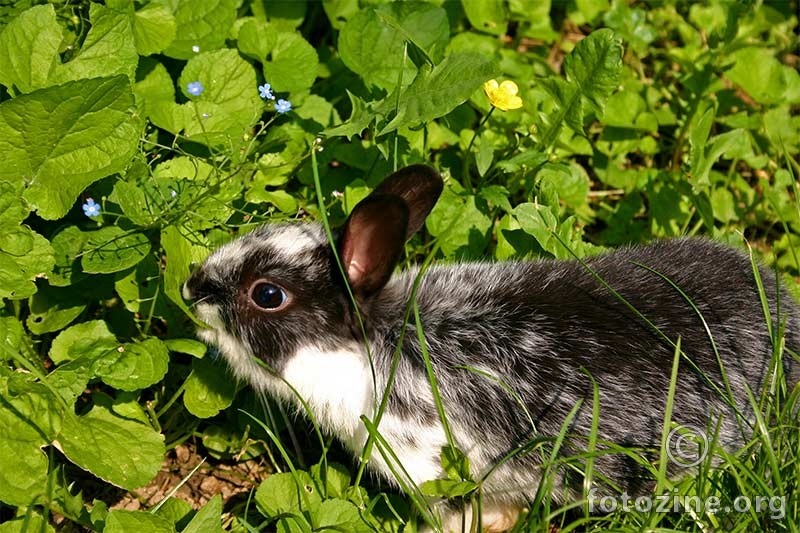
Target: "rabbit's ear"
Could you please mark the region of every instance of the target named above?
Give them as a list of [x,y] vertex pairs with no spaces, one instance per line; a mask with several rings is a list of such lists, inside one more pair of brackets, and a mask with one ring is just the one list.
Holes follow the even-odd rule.
[[388,281],[400,257],[406,238],[409,216],[408,206],[402,198],[389,194],[377,194],[373,192],[353,209],[344,227],[339,246],[340,256],[345,273],[355,294],[362,296],[369,296],[380,290]]
[[416,164],[401,169],[389,176],[373,191],[372,195],[381,195],[386,194],[400,196],[408,206],[409,217],[406,235],[407,240],[422,227],[426,218],[436,203],[443,189],[443,181],[437,172],[426,165]]

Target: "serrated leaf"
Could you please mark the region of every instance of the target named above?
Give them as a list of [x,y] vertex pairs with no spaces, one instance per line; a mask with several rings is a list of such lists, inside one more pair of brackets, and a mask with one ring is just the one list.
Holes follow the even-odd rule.
[[62,29],[57,23],[55,11],[52,4],[33,7],[23,12],[9,23],[0,34],[0,83],[10,89],[14,88],[21,93],[27,93],[49,86],[48,79],[53,68],[59,64],[58,53],[62,38]]
[[263,63],[263,71],[265,79],[270,83],[275,91],[282,92],[301,92],[309,89],[316,78],[318,58],[316,51],[300,34],[292,32],[278,33],[275,44],[270,52],[269,60]]
[[177,6],[174,11],[176,26],[176,37],[168,48],[163,51],[165,55],[179,59],[189,59],[197,54],[192,47],[197,47],[200,52],[212,51],[222,47],[236,18],[239,0],[207,0],[199,3],[193,0],[175,0],[172,4]]
[[431,70],[422,67],[413,83],[403,91],[398,99],[391,94],[374,108],[377,113],[387,116],[397,108],[397,113],[388,125],[383,127],[378,135],[383,135],[401,127],[425,122],[445,115],[464,102],[489,79],[497,75],[497,66],[494,61],[482,55],[469,52],[449,54],[442,62]]
[[547,117],[547,122],[538,140],[546,149],[553,145],[564,123],[577,132],[582,134],[584,117],[583,102],[588,102],[598,113],[602,113],[607,99],[617,87],[622,73],[622,57],[623,51],[621,40],[609,29],[601,29],[593,32],[578,43],[564,61],[564,70],[566,81],[558,78],[544,78],[541,84],[554,98],[557,105],[556,112]]
[[67,83],[60,86],[38,90],[0,104],[0,150],[4,155],[4,163],[0,169],[0,179],[18,183],[23,180],[27,186],[23,197],[44,218],[52,220],[64,216],[72,205],[77,195],[96,180],[123,169],[129,162],[138,145],[139,135],[139,123],[133,116],[133,98],[127,78],[122,75],[111,78],[98,78]]
[[352,111],[348,120],[343,124],[328,129],[322,132],[322,135],[329,137],[342,136],[346,137],[350,139],[355,135],[360,134],[375,118],[374,111],[361,99],[347,90],[348,97],[349,97]]
[[77,465],[109,483],[127,490],[132,490],[147,484],[159,472],[165,450],[163,436],[145,424],[120,416],[113,411],[108,401],[101,402],[96,397],[96,404],[87,414],[80,416],[69,413],[65,416],[61,431],[55,443],[68,458]]
[[231,405],[236,392],[236,380],[228,371],[224,364],[213,360],[209,357],[192,361],[192,372],[185,382],[183,400],[188,411],[200,418],[208,418]]
[[63,65],[57,65],[50,77],[51,84],[104,76],[109,77],[120,74],[126,76],[130,82],[134,80],[138,59],[134,38],[132,21],[130,16],[97,3],[89,3],[90,29],[76,56]]
[[112,273],[127,269],[137,264],[150,252],[151,244],[146,235],[138,232],[128,232],[117,226],[109,226],[90,233],[81,262],[83,270],[88,273]]
[[107,384],[120,390],[133,391],[145,388],[156,383],[162,379],[167,371],[169,360],[169,353],[165,345],[158,338],[149,338],[139,342],[127,343],[112,351],[106,351],[104,356],[97,359],[93,367],[93,372]]

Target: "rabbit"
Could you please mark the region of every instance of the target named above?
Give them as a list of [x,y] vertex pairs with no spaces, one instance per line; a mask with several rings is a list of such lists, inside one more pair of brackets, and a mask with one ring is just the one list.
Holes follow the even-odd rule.
[[[707,239],[679,238],[617,249],[584,260],[541,260],[434,264],[423,273],[416,295],[423,335],[454,444],[468,457],[473,479],[483,479],[481,529],[501,532],[511,527],[541,484],[541,453],[518,453],[497,467],[499,461],[534,438],[558,435],[571,410],[583,402],[569,423],[569,435],[588,435],[592,427],[593,380],[599,389],[599,442],[659,448],[676,342],[686,356],[679,365],[672,421],[699,429],[719,424],[718,443],[732,450],[742,445],[751,411],[745,388],[760,391],[768,375],[773,348],[749,256]],[[324,431],[336,437],[355,457],[361,453],[369,435],[361,416],[373,420],[385,388],[392,386],[378,430],[413,484],[446,477],[439,457],[448,440],[436,406],[413,316],[404,327],[405,310],[420,268],[395,272],[407,239],[420,230],[444,187],[441,177],[427,165],[411,165],[391,175],[353,209],[342,228],[334,232],[335,253],[320,223],[296,222],[266,224],[215,251],[185,282],[184,293],[208,328],[199,330],[199,338],[219,348],[236,375],[260,391],[309,412]],[[800,344],[800,310],[767,269],[760,269],[774,331],[785,331],[785,346],[796,354]],[[652,475],[626,455],[609,453],[596,458],[595,471],[619,490],[638,495],[652,489]],[[583,479],[574,469],[564,469],[557,477],[551,497],[558,503],[581,497]],[[451,505],[438,505],[443,531],[459,531],[474,518]],[[374,452],[367,466],[380,478],[395,483],[388,456]],[[786,352],[781,360],[790,385],[799,380],[798,366]],[[585,450],[579,438],[564,445],[563,453]],[[728,397],[714,346],[725,370],[732,397]],[[393,382],[388,383],[398,342],[400,346]],[[670,464],[670,475],[681,473],[681,465]]]

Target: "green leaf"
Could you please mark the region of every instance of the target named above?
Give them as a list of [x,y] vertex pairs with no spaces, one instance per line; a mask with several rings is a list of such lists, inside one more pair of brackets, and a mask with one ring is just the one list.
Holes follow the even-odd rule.
[[543,183],[553,187],[562,201],[572,207],[580,206],[586,203],[590,185],[589,178],[582,169],[576,165],[572,165],[553,163],[547,163],[539,171],[536,176]]
[[[19,440],[8,437],[0,437],[0,501],[12,506],[25,507],[34,503],[44,496],[44,491],[47,484],[48,460],[40,445],[35,442]],[[8,432],[10,428],[4,427],[4,431]],[[0,526],[0,532],[4,531],[3,526]]]
[[413,83],[402,92],[397,101],[394,95],[389,96],[376,106],[375,111],[387,117],[397,107],[397,115],[380,131],[379,136],[404,126],[425,122],[445,115],[464,102],[489,79],[497,75],[497,67],[493,60],[481,55],[469,52],[450,54],[438,65],[432,69],[422,68]]
[[552,234],[558,229],[558,222],[555,216],[547,206],[526,202],[518,205],[514,208],[513,213],[522,230],[536,239],[542,249],[551,253],[555,256],[560,257],[564,254],[557,254],[558,250],[563,248],[557,243]]
[[80,358],[91,360],[98,359],[110,351],[115,351],[119,344],[116,337],[110,331],[106,323],[100,319],[77,324],[63,331],[53,340],[49,353],[50,359],[57,365]]
[[179,85],[186,95],[190,97],[185,91],[188,83],[200,81],[205,90],[190,102],[183,104],[183,107],[190,110],[189,119],[185,126],[185,132],[188,137],[198,142],[209,144],[229,143],[231,139],[239,139],[244,135],[260,116],[263,104],[258,95],[255,72],[251,64],[241,58],[235,50],[227,49],[200,54],[188,61],[180,76]]
[[4,163],[0,169],[0,179],[18,183],[23,180],[27,186],[24,197],[42,218],[55,219],[64,216],[72,205],[77,195],[97,179],[121,170],[127,165],[138,145],[139,137],[139,123],[133,116],[133,98],[127,78],[117,76],[112,78],[98,78],[67,83],[57,87],[42,89],[0,104],[0,150],[4,155]]
[[174,0],[171,5],[177,5],[174,11],[175,21],[177,25],[175,38],[170,46],[163,51],[165,55],[179,59],[189,59],[197,54],[192,47],[197,47],[200,52],[212,51],[222,47],[236,18],[239,0],[208,0],[199,3],[193,0]]
[[442,467],[450,479],[456,481],[462,481],[470,478],[470,467],[469,460],[461,450],[453,448],[449,446],[442,447],[441,456]]
[[800,103],[800,74],[797,69],[781,63],[774,55],[774,49],[758,46],[749,46],[740,49],[731,54],[729,59],[733,67],[725,73],[726,77],[739,86],[759,104]]
[[133,268],[126,271],[119,272],[115,275],[114,288],[127,310],[133,313],[140,313],[146,316],[153,309],[159,289],[159,280],[161,272],[157,259],[151,255],[147,257]]
[[56,443],[65,455],[74,463],[98,477],[114,485],[127,490],[132,490],[147,485],[160,469],[165,450],[163,436],[148,426],[138,421],[117,414],[109,401],[95,395],[95,405],[87,414],[80,416],[69,413],[65,416],[61,432],[58,437]]
[[67,226],[51,238],[51,245],[54,251],[55,264],[52,272],[48,278],[51,285],[61,287],[70,285],[84,279],[88,276],[81,269],[79,258],[89,237],[89,233],[81,231],[77,226]]
[[81,263],[84,271],[88,273],[112,273],[127,269],[137,264],[150,252],[151,246],[150,242],[146,235],[138,232],[128,232],[117,226],[109,226],[90,233],[86,246],[86,251],[82,258]]
[[167,226],[161,232],[161,243],[166,255],[166,266],[163,279],[164,291],[168,298],[190,316],[191,311],[183,299],[182,288],[184,283],[191,273],[190,267],[192,260],[192,245],[176,226]]
[[283,213],[292,214],[296,213],[298,207],[296,199],[288,193],[280,190],[271,191],[265,190],[256,195],[250,196],[253,198],[258,198],[256,201],[267,203],[274,205]]
[[24,225],[13,227],[9,227],[4,233],[0,234],[0,250],[5,252],[12,256],[20,256],[29,253],[33,247],[33,232],[28,226]]
[[132,21],[130,16],[97,3],[91,3],[89,7],[90,29],[77,54],[66,64],[58,65],[51,76],[51,82],[58,83],[75,80],[123,75],[133,82],[139,57],[135,46]]
[[474,196],[457,193],[452,187],[446,187],[442,195],[426,221],[426,226],[431,235],[439,237],[442,251],[446,257],[464,257],[471,258],[480,257],[488,244],[488,233],[493,222],[479,206]]
[[62,29],[57,23],[55,11],[52,4],[33,7],[25,11],[7,25],[0,34],[0,83],[11,90],[27,93],[50,85],[48,80],[52,70],[59,64],[58,53],[62,38]]
[[270,51],[276,46],[278,39],[278,35],[275,27],[255,18],[250,18],[241,25],[238,32],[237,45],[238,49],[244,54],[259,61],[264,61]]
[[272,475],[262,482],[255,493],[255,500],[260,512],[269,518],[288,513],[297,514],[302,510],[306,510],[320,504],[322,499],[311,476],[306,471],[297,471],[293,473],[286,472]]
[[199,418],[209,418],[231,405],[236,392],[236,379],[230,375],[223,362],[214,361],[210,356],[192,361],[192,372],[185,382],[183,400],[188,411]]
[[0,297],[15,299],[28,297],[34,294],[37,290],[35,284],[30,281],[13,258],[7,254],[0,252]]
[[163,342],[156,338],[149,338],[142,341],[124,344],[115,350],[105,352],[104,356],[96,360],[93,370],[105,383],[120,390],[133,391],[145,388],[160,381],[167,372],[169,360],[169,352]]
[[0,439],[0,501],[11,505],[26,506],[41,498],[45,492],[47,484],[48,459],[41,449],[59,431],[61,422],[57,400],[43,384],[30,382],[24,375],[12,378],[0,378],[0,425],[3,429]]
[[86,306],[85,301],[73,287],[68,288],[48,287],[42,286],[29,300],[30,314],[26,320],[26,324],[32,333],[39,334],[60,330],[65,327],[82,313]]
[[0,533],[55,533],[55,529],[40,515],[29,510],[26,515],[7,521],[0,525]]
[[178,338],[164,340],[164,343],[171,352],[183,353],[191,355],[197,358],[203,358],[208,350],[207,346],[203,343],[194,339]]
[[327,462],[324,464],[316,464],[311,467],[311,475],[320,487],[325,486],[326,497],[331,498],[344,498],[347,490],[350,486],[350,474],[346,466],[336,463]]
[[195,515],[189,523],[182,531],[182,533],[221,533],[224,531],[221,524],[221,519],[223,510],[222,497],[218,494],[209,500]]
[[22,200],[22,196],[23,188],[21,183],[16,186],[4,181],[0,181],[0,225],[9,228],[21,223],[28,215],[30,211]]
[[568,124],[575,132],[582,133],[584,116],[583,101],[588,102],[599,114],[603,112],[606,100],[617,87],[622,73],[622,58],[623,50],[621,41],[610,29],[600,29],[593,32],[577,44],[571,53],[566,56],[564,66],[566,81],[558,78],[543,78],[541,85],[554,97],[557,107],[556,112],[549,116],[538,140],[546,149],[553,145],[564,123]]
[[137,53],[143,56],[159,53],[169,46],[175,38],[177,25],[174,16],[166,7],[153,4],[149,4],[135,12],[133,19],[133,32]]
[[435,60],[439,60],[449,37],[449,27],[446,12],[441,8],[421,3],[394,3],[379,7],[381,17],[375,8],[366,8],[358,12],[348,21],[340,32],[338,44],[342,60],[348,68],[360,75],[366,83],[375,85],[388,91],[396,87],[402,75],[403,86],[408,85],[414,77],[416,69],[404,52],[406,40],[410,40]]
[[361,517],[358,507],[351,502],[340,499],[326,499],[318,506],[313,507],[310,514],[316,531],[346,531],[349,533],[370,533],[374,531]]
[[330,128],[321,133],[328,137],[344,136],[350,139],[355,135],[360,134],[375,118],[374,114],[371,108],[366,105],[364,101],[347,90],[347,94],[350,100],[352,110],[349,119],[344,124]]
[[265,79],[270,83],[275,91],[282,92],[301,92],[309,89],[316,78],[318,59],[316,51],[300,34],[292,32],[277,33],[276,43],[270,52],[269,60],[263,63],[263,71]]
[[507,30],[508,16],[504,0],[479,0],[481,1],[462,0],[462,6],[471,25],[477,30],[494,35],[505,35]]
[[34,280],[41,277],[47,277],[51,272],[55,264],[54,250],[48,241],[43,237],[25,226],[16,228],[7,232],[1,240],[5,241],[1,246],[5,249],[0,252],[0,297],[15,299],[25,298],[35,293],[37,289]]
[[114,509],[109,512],[106,518],[103,533],[130,533],[135,531],[153,533],[174,533],[176,530],[172,523],[161,517],[145,511],[131,511],[119,509]]
[[420,485],[420,490],[426,495],[446,498],[446,499],[465,496],[476,491],[479,485],[472,481],[457,481],[450,479],[438,479],[424,482]]

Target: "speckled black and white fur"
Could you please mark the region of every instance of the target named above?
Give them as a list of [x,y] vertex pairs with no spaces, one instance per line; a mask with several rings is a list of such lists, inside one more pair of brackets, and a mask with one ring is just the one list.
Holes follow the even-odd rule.
[[[446,264],[429,268],[416,294],[426,342],[456,445],[469,457],[474,478],[479,479],[497,460],[535,436],[555,436],[576,403],[584,402],[570,426],[571,435],[588,435],[592,417],[592,384],[585,370],[598,382],[600,402],[599,439],[624,445],[659,447],[674,348],[576,261],[541,260],[526,262]],[[218,346],[236,373],[258,389],[299,407],[300,402],[285,382],[289,382],[307,404],[322,429],[336,436],[355,456],[361,453],[367,434],[360,415],[372,418],[385,387],[417,269],[392,274],[406,239],[420,228],[443,187],[437,174],[425,166],[409,166],[390,177],[356,208],[336,238],[340,257],[363,318],[374,369],[374,375],[351,301],[321,224],[304,223],[266,225],[217,250],[186,283],[185,296],[195,301],[198,316],[211,327],[198,333],[203,340]],[[679,239],[616,250],[587,260],[588,266],[671,340],[681,339],[682,350],[719,389],[725,389],[710,338],[715,342],[733,393],[733,402],[746,418],[751,415],[745,389],[761,390],[773,350],[748,257],[736,250],[707,240]],[[407,326],[397,372],[379,430],[415,484],[444,476],[439,456],[447,441],[437,413],[413,322]],[[540,480],[539,453],[517,456],[489,476],[484,485],[483,526],[492,532],[511,527],[518,511],[534,496]],[[673,409],[674,422],[702,427],[720,423],[719,442],[733,449],[744,439],[732,407],[685,361],[680,368]],[[645,471],[625,455],[608,455],[597,460],[596,470],[632,495],[651,487]],[[800,346],[800,312],[789,296],[782,292],[778,311],[774,274],[761,271],[774,321],[786,321],[786,346],[796,353]],[[264,309],[254,301],[253,291],[267,282],[287,296],[276,309]],[[552,497],[561,501],[579,494],[582,481],[565,472]],[[392,475],[380,454],[372,454],[371,469],[391,482]],[[650,266],[678,286],[695,303],[709,329],[674,286],[641,265]],[[787,354],[782,361],[791,383],[798,381],[798,366]],[[461,518],[455,512],[443,519],[446,531],[461,531]],[[277,375],[272,374],[254,359],[264,361]]]

